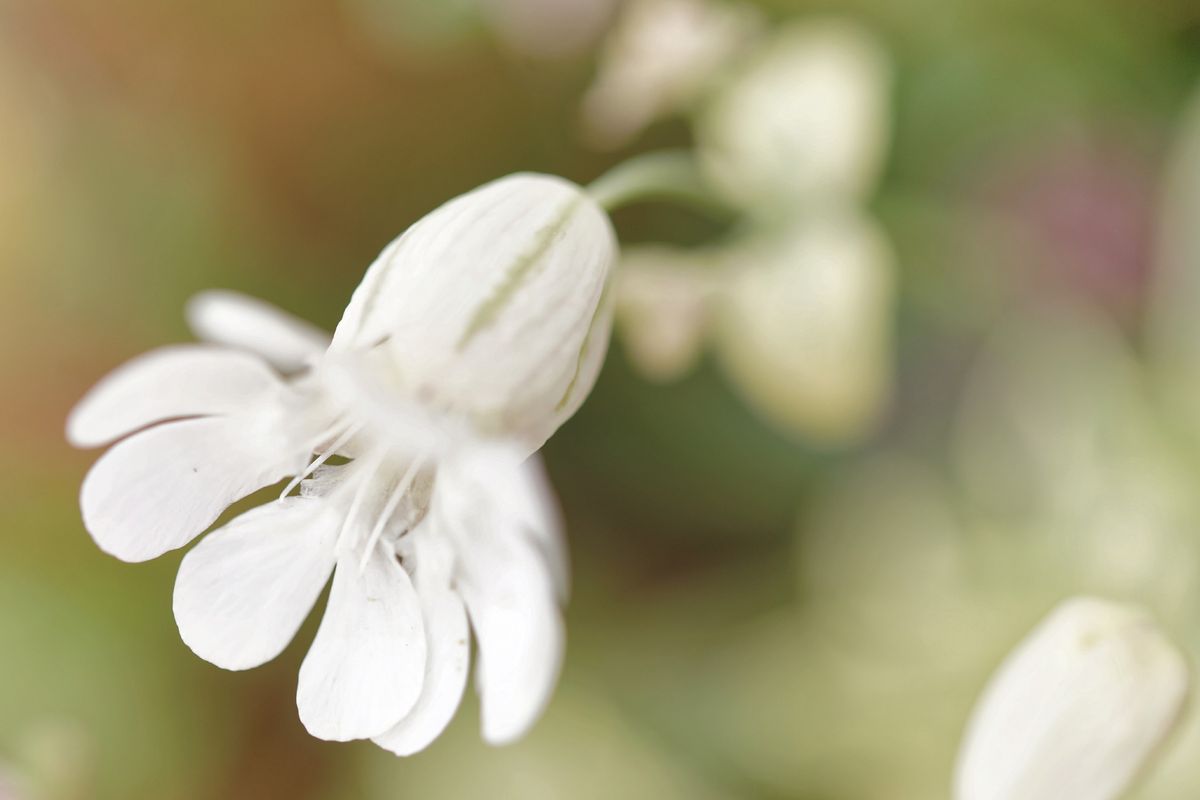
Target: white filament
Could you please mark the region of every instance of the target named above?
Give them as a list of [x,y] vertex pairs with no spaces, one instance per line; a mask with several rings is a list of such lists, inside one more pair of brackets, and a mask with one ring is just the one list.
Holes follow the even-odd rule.
[[359,573],[363,573],[369,557],[379,540],[386,525],[402,499],[408,491],[425,461],[424,455],[412,460],[398,483],[391,493],[369,537],[359,564]]
[[362,424],[350,426],[327,448],[311,462],[302,472],[297,474],[288,484],[280,495],[280,500],[292,492],[300,483],[314,472],[348,442],[362,428]]

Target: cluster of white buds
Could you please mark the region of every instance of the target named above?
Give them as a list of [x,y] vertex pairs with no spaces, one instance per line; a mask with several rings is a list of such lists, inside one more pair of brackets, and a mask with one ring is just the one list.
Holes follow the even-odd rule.
[[632,361],[649,379],[670,380],[686,374],[709,343],[729,378],[753,409],[785,432],[821,442],[848,442],[868,434],[880,419],[890,396],[894,266],[887,239],[863,208],[881,173],[888,137],[889,63],[880,46],[862,29],[842,19],[792,23],[766,34],[757,15],[747,7],[708,0],[633,0],[613,34],[596,81],[584,102],[585,122],[594,141],[621,143],[658,117],[684,112],[693,121],[696,165],[707,191],[746,220],[741,233],[723,244],[697,250],[660,246],[628,248],[617,281],[619,329]]

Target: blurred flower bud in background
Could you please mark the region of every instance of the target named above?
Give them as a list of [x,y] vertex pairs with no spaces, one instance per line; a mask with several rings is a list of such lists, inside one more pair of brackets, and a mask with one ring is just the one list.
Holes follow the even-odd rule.
[[890,136],[890,67],[887,57],[876,39],[851,22],[833,20],[790,24],[775,32],[747,57],[746,62],[721,79],[719,87],[699,117],[696,131],[703,166],[715,184],[734,201],[769,219],[777,219],[798,206],[835,206],[865,200],[878,182]]
[[626,144],[651,123],[669,115],[683,112],[700,100],[738,56],[751,44],[764,24],[754,6],[717,0],[628,0],[614,28],[606,38],[596,77],[581,102],[585,138],[596,147],[613,148]]
[[[826,445],[843,445],[861,440],[877,428],[891,395],[891,355],[897,278],[895,260],[885,234],[861,208],[879,178],[888,137],[890,67],[879,43],[851,22],[832,20],[791,24],[743,43],[737,65],[721,72],[689,66],[688,79],[709,78],[705,100],[697,106],[695,128],[699,171],[709,190],[745,219],[732,235],[714,245],[690,249],[658,247],[628,254],[618,274],[621,329],[635,365],[655,381],[679,377],[695,364],[701,342],[710,341],[725,372],[748,404],[781,432]],[[718,13],[699,5],[690,13]],[[668,59],[669,51],[646,49]],[[683,69],[683,59],[667,61]]]
[[746,240],[726,256],[732,267],[728,294],[721,300],[713,339],[721,365],[750,405],[783,430],[818,441],[835,443],[855,439],[869,432],[879,419],[890,392],[893,305],[895,296],[894,261],[885,237],[871,221],[850,215],[809,218],[789,231]]

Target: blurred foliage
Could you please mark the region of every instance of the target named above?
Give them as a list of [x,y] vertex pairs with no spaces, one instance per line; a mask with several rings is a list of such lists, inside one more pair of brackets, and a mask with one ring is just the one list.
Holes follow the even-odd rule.
[[[956,743],[974,697],[999,658],[1059,598],[1085,590],[1146,603],[1196,655],[1200,469],[1178,353],[1161,338],[1199,336],[1200,303],[1155,258],[1154,231],[1166,216],[1190,234],[1200,207],[1159,208],[1171,145],[1200,71],[1200,14],[1190,2],[943,0],[760,3],[773,22],[837,11],[875,31],[895,59],[893,143],[874,208],[895,244],[900,272],[895,403],[872,441],[843,451],[786,441],[751,416],[708,364],[670,387],[641,382],[615,347],[594,395],[545,453],[568,518],[576,583],[564,682],[546,717],[526,741],[496,752],[479,743],[472,706],[426,754],[400,761],[365,743],[334,745],[308,739],[293,712],[294,679],[304,641],[254,673],[224,673],[194,658],[176,636],[169,599],[178,556],[134,567],[101,555],[78,522],[74,491],[93,455],[68,451],[60,432],[67,409],[100,374],[146,347],[186,338],[181,306],[194,291],[215,286],[245,290],[331,328],[370,258],[397,232],[446,198],[506,172],[532,168],[587,182],[628,154],[687,141],[679,123],[665,120],[620,153],[599,155],[578,144],[577,105],[594,67],[590,49],[553,61],[512,50],[467,3],[361,0],[229,4],[18,0],[0,5],[0,358],[7,457],[0,462],[0,771],[46,798],[127,798],[646,797],[928,798],[946,796]],[[717,222],[646,205],[616,215],[629,240],[695,241],[717,231]],[[1193,718],[1143,793],[1164,800],[1200,792]]]

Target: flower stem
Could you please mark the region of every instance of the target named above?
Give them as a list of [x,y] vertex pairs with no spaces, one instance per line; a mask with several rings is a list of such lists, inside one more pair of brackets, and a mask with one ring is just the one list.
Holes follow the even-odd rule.
[[676,201],[711,211],[725,210],[725,204],[713,194],[700,172],[693,154],[685,150],[664,150],[639,155],[617,165],[589,185],[587,191],[597,203],[610,212],[635,202],[650,200]]

